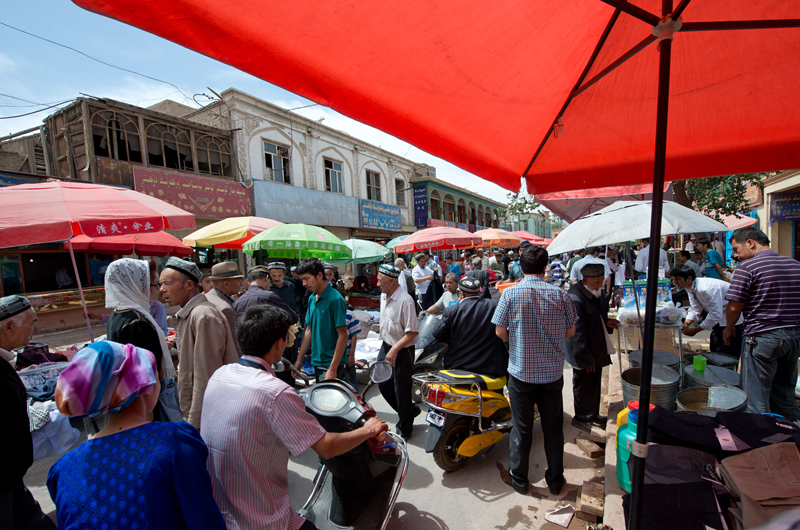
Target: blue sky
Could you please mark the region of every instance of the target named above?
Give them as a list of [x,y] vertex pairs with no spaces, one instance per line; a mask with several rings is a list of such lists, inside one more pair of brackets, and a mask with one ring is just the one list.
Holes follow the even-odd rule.
[[[67,0],[5,0],[0,22],[74,48],[103,61],[166,82],[160,82],[104,65],[72,51],[0,25],[0,39],[4,44],[0,51],[0,95],[0,117],[14,116],[42,109],[28,102],[51,104],[80,97],[81,93],[99,97],[106,97],[145,107],[165,99],[171,99],[192,106],[198,106],[192,99],[196,94],[209,93],[208,86],[218,92],[234,87],[285,108],[293,108],[314,103],[238,70],[140,30],[84,10]],[[314,120],[325,118],[324,124],[335,128],[417,162],[427,163],[436,167],[439,178],[501,202],[506,202],[507,191],[394,137],[321,106],[315,106],[295,111]],[[23,117],[0,120],[0,136],[40,125],[51,110]],[[204,105],[208,99],[197,95],[196,101]]]

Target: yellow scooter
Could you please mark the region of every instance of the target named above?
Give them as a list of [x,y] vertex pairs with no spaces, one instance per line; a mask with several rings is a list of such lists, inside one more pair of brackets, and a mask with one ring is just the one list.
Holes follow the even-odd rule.
[[469,458],[474,456],[481,450],[492,445],[502,439],[505,433],[510,431],[512,426],[512,415],[510,405],[503,391],[507,377],[496,378],[459,370],[443,370],[436,372],[420,373],[412,377],[421,387],[422,400],[430,407],[426,418],[429,424],[425,446],[426,452],[432,453],[437,466],[446,471],[455,471],[464,466]]

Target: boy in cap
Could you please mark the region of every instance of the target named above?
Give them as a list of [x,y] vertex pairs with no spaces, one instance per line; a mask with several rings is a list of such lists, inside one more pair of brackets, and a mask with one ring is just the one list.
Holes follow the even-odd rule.
[[239,357],[237,346],[227,320],[205,296],[199,292],[199,284],[203,276],[196,264],[171,256],[161,274],[161,284],[160,291],[164,302],[182,307],[175,315],[175,324],[179,362],[178,390],[181,407],[185,421],[199,429],[204,392],[211,375],[219,368],[225,364],[236,362]]

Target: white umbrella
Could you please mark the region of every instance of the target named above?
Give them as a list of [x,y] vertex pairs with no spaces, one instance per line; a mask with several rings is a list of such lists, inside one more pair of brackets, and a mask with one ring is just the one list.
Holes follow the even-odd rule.
[[[610,245],[615,243],[650,237],[650,228],[652,201],[619,201],[601,210],[583,217],[566,227],[547,248],[549,254],[554,255],[573,250],[594,246]],[[661,235],[668,235],[698,232],[712,232],[729,231],[726,226],[702,214],[673,202],[663,201]]]

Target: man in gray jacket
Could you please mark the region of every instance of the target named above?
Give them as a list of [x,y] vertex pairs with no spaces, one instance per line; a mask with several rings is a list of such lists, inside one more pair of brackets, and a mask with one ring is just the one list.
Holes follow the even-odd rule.
[[215,264],[212,268],[212,273],[210,277],[213,284],[213,289],[203,293],[206,297],[222,314],[225,318],[234,337],[237,319],[238,318],[237,311],[234,306],[235,301],[234,297],[242,288],[244,276],[240,272],[236,263],[231,261],[228,261]]

